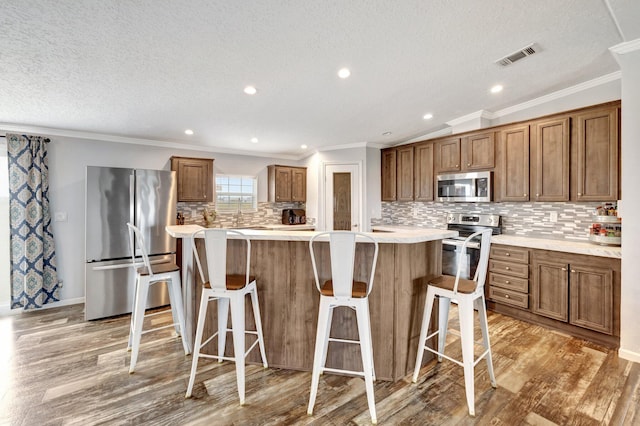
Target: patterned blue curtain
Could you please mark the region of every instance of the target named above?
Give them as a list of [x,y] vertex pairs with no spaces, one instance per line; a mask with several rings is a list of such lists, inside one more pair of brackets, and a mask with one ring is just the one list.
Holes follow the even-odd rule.
[[49,184],[48,180],[47,139],[35,136],[6,134],[7,142],[10,200],[10,221],[11,243],[10,249],[11,265],[11,308],[35,309],[59,300],[59,284],[57,276],[53,235],[51,231],[51,220],[48,195]]

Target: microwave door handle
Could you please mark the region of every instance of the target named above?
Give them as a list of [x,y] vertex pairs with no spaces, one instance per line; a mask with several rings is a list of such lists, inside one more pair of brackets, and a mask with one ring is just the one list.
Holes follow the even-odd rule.
[[469,195],[472,197],[476,197],[477,195],[477,187],[476,182],[477,184],[477,179],[472,177],[470,187],[471,185],[471,192]]

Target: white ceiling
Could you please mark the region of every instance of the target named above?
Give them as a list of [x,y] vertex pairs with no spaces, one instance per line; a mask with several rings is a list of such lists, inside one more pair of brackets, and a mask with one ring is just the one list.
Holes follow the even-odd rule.
[[[254,0],[250,1],[216,0],[82,0],[1,0],[0,7],[0,125],[51,128],[181,143],[209,150],[221,149],[273,155],[302,155],[301,143],[312,149],[363,142],[393,144],[446,128],[446,122],[479,110],[496,111],[619,70],[608,47],[640,37],[640,2],[636,0],[461,0],[453,2],[444,0]],[[535,41],[542,51],[508,67],[499,67],[494,61]],[[344,81],[335,75],[341,67],[351,68],[352,76]],[[242,93],[246,84],[258,87],[255,97]],[[495,96],[488,89],[498,82],[506,88]],[[429,111],[435,116],[428,122],[421,117]],[[183,134],[186,128],[194,129],[193,137]]]

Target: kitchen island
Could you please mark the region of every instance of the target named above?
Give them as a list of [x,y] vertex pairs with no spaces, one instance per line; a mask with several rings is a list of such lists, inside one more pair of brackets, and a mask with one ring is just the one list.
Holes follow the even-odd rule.
[[[397,232],[378,232],[370,234],[379,242],[379,257],[372,291],[369,297],[376,378],[383,380],[398,380],[413,370],[418,343],[426,289],[426,280],[441,273],[441,239],[457,236],[457,232],[437,229],[414,229]],[[256,276],[268,363],[272,367],[310,371],[312,367],[319,302],[319,294],[315,286],[308,241],[318,233],[313,231],[261,230],[244,230],[245,234],[252,240],[251,273]],[[187,322],[187,335],[193,338],[200,293],[200,278],[194,272],[190,240],[190,235],[200,227],[193,225],[167,227],[167,232],[174,237],[183,239],[183,277]],[[327,367],[355,370],[362,370],[358,346],[333,341],[327,360]],[[347,308],[337,308],[334,312],[332,337],[347,339],[358,338],[354,312]],[[230,239],[227,269],[230,273],[243,273],[243,243]],[[320,243],[316,256],[321,280],[330,278],[330,269],[327,243]],[[356,253],[356,265],[371,258],[373,251],[360,246]],[[213,305],[210,310],[205,336],[215,329],[217,313]],[[247,308],[247,328],[253,327],[253,317]],[[259,362],[259,354],[255,351],[248,358],[249,362]],[[204,268],[204,251],[200,241],[196,241]],[[362,281],[361,270],[357,268],[354,278]],[[227,353],[231,353],[231,342],[228,338]]]

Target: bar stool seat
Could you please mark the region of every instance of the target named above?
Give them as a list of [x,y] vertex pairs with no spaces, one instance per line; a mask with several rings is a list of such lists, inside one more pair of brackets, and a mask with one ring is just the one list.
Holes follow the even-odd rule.
[[[311,238],[309,245],[316,286],[320,294],[320,301],[313,366],[311,389],[307,414],[312,415],[319,383],[319,376],[324,372],[333,372],[364,377],[365,386],[372,423],[377,423],[373,385],[375,378],[368,297],[372,289],[378,253],[378,243],[371,237],[362,233],[338,231],[320,233]],[[330,341],[355,344],[360,346],[363,368],[363,372],[331,368],[326,367],[328,345]],[[330,333],[334,307],[344,306],[355,310],[359,340],[338,339],[330,337]],[[353,279],[355,259],[356,242],[374,245],[374,250],[368,283]],[[331,267],[331,279],[326,280],[321,287],[315,257],[314,244],[318,244],[318,239],[324,240],[328,235]]]
[[[151,264],[146,249],[144,238],[140,230],[131,223],[127,223],[129,234],[130,249],[132,254],[132,264],[136,271],[135,293],[132,311],[128,347],[131,353],[129,373],[134,373],[137,362],[142,334],[170,327],[175,327],[176,333],[181,337],[185,354],[189,354],[191,352],[184,333],[185,325],[180,274],[180,269],[176,264],[171,262],[167,263]],[[165,312],[146,314],[145,309],[147,302],[149,286],[166,282],[170,301],[173,323],[169,325],[148,329],[143,331],[144,319]],[[143,265],[136,267],[136,247],[142,255]]]
[[[456,276],[443,275],[430,280],[428,284],[426,298],[415,366],[412,381],[417,382],[425,349],[436,354],[440,363],[444,357],[464,368],[465,388],[468,410],[471,416],[475,416],[474,381],[474,367],[483,357],[486,361],[491,384],[495,389],[496,383],[493,367],[484,294],[484,284],[486,279],[491,238],[491,229],[472,234],[464,242],[459,256],[465,255],[466,247],[470,241],[481,235],[480,257],[473,281],[459,277],[465,265],[460,260]],[[453,298],[458,305],[463,362],[461,362],[444,354],[450,306]],[[477,309],[483,339],[481,343],[484,351],[476,360],[474,353],[474,313]],[[427,336],[435,297],[439,298],[438,330]],[[437,351],[427,345],[428,340],[437,336]]]
[[[220,363],[225,360],[234,361],[236,366],[236,375],[240,404],[243,405],[245,401],[245,359],[247,354],[258,345],[264,368],[268,367],[262,330],[255,275],[249,275],[250,265],[251,242],[245,235],[238,231],[222,229],[206,229],[198,231],[191,236],[193,251],[203,285],[195,339],[191,372],[185,397],[191,397],[195,380],[199,358],[217,359]],[[234,235],[246,243],[246,274],[226,274],[227,252],[227,240],[229,235]],[[208,306],[211,301],[218,302],[218,330],[203,342],[203,335]],[[200,234],[204,234],[205,249],[209,280],[205,278],[195,242],[195,238]],[[250,296],[256,327],[255,331],[245,330],[245,298],[248,294]],[[234,356],[230,357],[225,356],[226,336],[227,332],[232,332],[234,352]],[[203,353],[202,348],[217,337],[218,354]],[[245,352],[245,338],[247,334],[257,337],[250,347]],[[232,320],[232,328],[226,328],[230,309]]]

